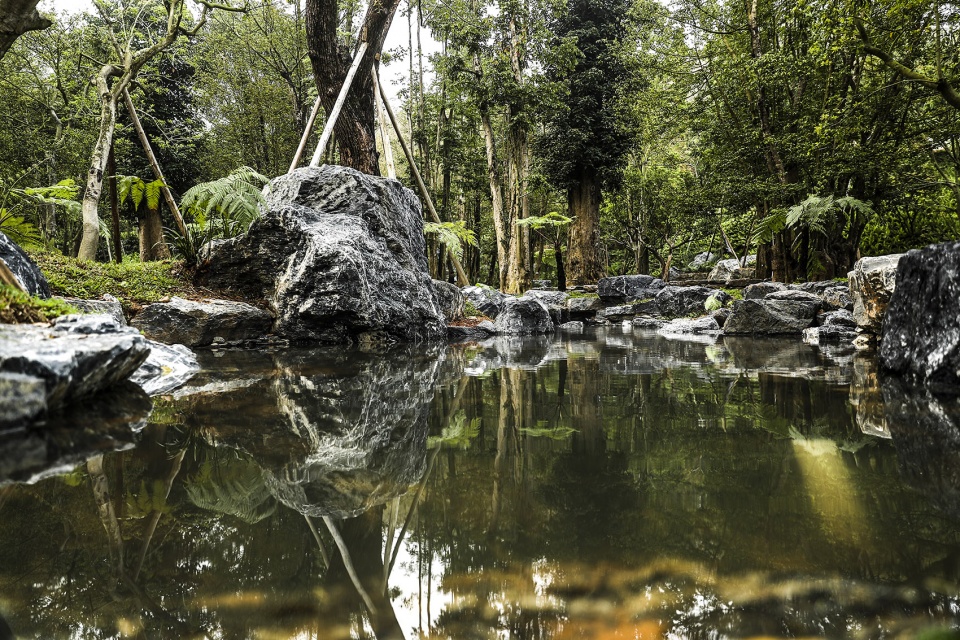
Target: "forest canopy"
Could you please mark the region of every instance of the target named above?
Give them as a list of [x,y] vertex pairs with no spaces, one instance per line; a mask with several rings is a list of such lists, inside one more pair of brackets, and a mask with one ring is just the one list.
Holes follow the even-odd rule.
[[[940,0],[675,0],[407,0],[372,11],[355,0],[254,0],[232,4],[150,0],[99,0],[80,13],[41,12],[0,58],[0,230],[29,249],[99,260],[197,259],[198,248],[209,239],[239,234],[257,213],[257,188],[288,170],[319,94],[323,107],[306,146],[311,150],[358,42],[374,39],[366,65],[402,71],[403,80],[385,91],[442,222],[428,225],[429,262],[435,278],[455,279],[451,255],[458,255],[469,279],[517,293],[541,278],[560,286],[594,282],[604,275],[684,271],[697,254],[742,258],[756,253],[758,276],[785,281],[843,278],[859,256],[898,252],[959,236],[960,217],[960,7]],[[393,130],[370,121],[378,112],[369,73],[362,73],[322,160],[388,176],[384,139],[392,148],[398,178],[412,189],[416,183]],[[333,55],[344,68],[317,63]]]

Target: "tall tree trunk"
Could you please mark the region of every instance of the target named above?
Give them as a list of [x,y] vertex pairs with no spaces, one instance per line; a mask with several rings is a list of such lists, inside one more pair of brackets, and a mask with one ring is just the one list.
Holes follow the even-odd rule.
[[569,215],[575,219],[570,228],[567,267],[568,279],[573,285],[594,284],[604,275],[599,255],[599,217],[600,195],[599,181],[595,175],[585,172],[580,177],[579,183],[568,191],[568,201]]
[[139,249],[141,262],[146,262],[170,258],[170,253],[163,236],[162,220],[158,208],[152,209],[145,207],[146,212],[140,220],[139,231]]
[[122,251],[120,235],[120,224],[115,157],[113,144],[111,144],[108,159],[108,166],[111,214],[111,238],[113,245],[114,261],[119,264],[122,260]]
[[[378,154],[376,149],[374,93],[371,70],[379,55],[400,0],[385,0],[370,4],[361,29],[359,39],[368,43],[368,47],[362,59],[352,86],[334,130],[342,164],[372,175],[379,175]],[[321,102],[329,116],[352,61],[352,50],[340,45],[338,38],[339,16],[337,0],[307,0],[305,13],[308,50]]]
[[497,261],[499,277],[498,286],[501,290],[506,290],[509,261],[508,253],[513,230],[510,226],[504,210],[502,179],[498,168],[494,134],[487,105],[481,105],[480,111],[485,140],[489,186],[491,194],[494,226],[497,250]]
[[563,259],[562,249],[559,237],[554,243],[554,249],[557,268],[557,287],[558,291],[566,291],[566,276]]
[[116,113],[118,98],[109,86],[109,78],[117,73],[116,67],[106,64],[97,75],[95,81],[101,106],[101,124],[91,158],[82,205],[82,218],[83,232],[77,259],[86,260],[95,260],[99,242],[99,217],[98,208],[109,151],[112,143],[116,122]]

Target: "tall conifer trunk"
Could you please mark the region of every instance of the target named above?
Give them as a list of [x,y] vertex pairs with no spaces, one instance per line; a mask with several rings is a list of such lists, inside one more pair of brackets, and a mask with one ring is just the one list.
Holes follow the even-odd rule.
[[599,255],[600,184],[596,175],[588,171],[583,171],[575,185],[568,190],[568,207],[569,215],[574,218],[570,228],[567,261],[567,282],[574,285],[594,284],[605,275]]

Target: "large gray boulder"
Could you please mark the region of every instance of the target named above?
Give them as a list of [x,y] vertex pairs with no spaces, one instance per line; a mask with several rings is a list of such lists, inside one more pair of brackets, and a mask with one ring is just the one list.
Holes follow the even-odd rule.
[[665,284],[661,279],[653,276],[640,274],[608,277],[599,279],[597,293],[601,299],[608,302],[624,302],[642,300],[655,297]]
[[196,355],[187,347],[181,344],[168,345],[148,340],[150,347],[150,353],[147,359],[131,376],[130,380],[139,386],[150,396],[165,394],[180,387],[197,373],[200,369]]
[[684,287],[671,285],[663,288],[657,295],[655,300],[658,313],[663,316],[673,318],[694,315],[701,315],[706,313],[705,303],[708,299],[715,298],[722,306],[731,300],[731,296],[722,290],[701,286],[694,286]]
[[46,409],[52,409],[97,393],[128,378],[148,357],[150,349],[146,339],[136,330],[119,326],[108,316],[100,315],[66,316],[59,318],[53,327],[33,325],[0,325],[0,372],[19,374],[40,379],[44,383]]
[[930,246],[909,252],[900,258],[894,290],[885,313],[879,354],[880,366],[885,370],[903,375],[915,382],[928,385],[936,389],[943,387],[954,388],[960,385],[960,241]]
[[554,331],[554,323],[548,308],[540,301],[534,298],[520,297],[522,298],[508,298],[505,302],[502,310],[495,320],[494,324],[498,334],[516,335],[548,333]]
[[464,316],[465,297],[462,291],[457,285],[445,281],[433,280],[431,282],[435,299],[444,316],[445,321],[449,323]]
[[266,211],[253,223],[247,233],[214,247],[204,275],[210,285],[238,292],[249,298],[264,298],[275,315],[274,333],[287,339],[341,343],[362,342],[417,341],[439,339],[447,335],[444,315],[436,301],[427,265],[420,204],[416,196],[397,181],[363,174],[347,167],[326,165],[299,169],[272,180],[265,189]]
[[735,302],[733,312],[724,325],[723,332],[727,335],[765,335],[800,334],[813,324],[819,306],[811,302],[791,300],[746,300]]
[[689,264],[688,267],[691,271],[697,271],[702,269],[708,265],[714,263],[718,259],[717,255],[711,252],[701,252],[696,255]]
[[853,270],[848,275],[850,293],[853,300],[853,313],[859,328],[866,332],[879,335],[882,327],[883,316],[896,284],[897,266],[903,254],[896,254],[883,256],[862,258],[854,266]]
[[181,344],[193,347],[211,345],[217,337],[227,342],[245,341],[260,338],[270,331],[274,318],[265,311],[246,303],[215,299],[196,301],[173,297],[169,302],[149,304],[131,322],[132,326],[142,331],[149,339],[169,344]]
[[0,231],[0,259],[10,270],[22,286],[29,294],[43,298],[49,298],[51,294],[47,281],[36,264],[21,248]]
[[561,308],[564,307],[569,297],[569,293],[553,290],[531,289],[522,294],[526,297],[534,298],[542,302],[549,307],[553,306]]
[[474,306],[479,311],[490,318],[495,319],[502,309],[506,300],[510,297],[496,289],[485,286],[468,286],[461,289],[464,295]]

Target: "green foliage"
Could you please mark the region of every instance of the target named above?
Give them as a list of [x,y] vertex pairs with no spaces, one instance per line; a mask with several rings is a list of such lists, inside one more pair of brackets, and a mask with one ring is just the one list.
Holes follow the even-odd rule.
[[0,284],[0,323],[13,324],[23,323],[44,322],[63,315],[79,313],[77,309],[61,300],[55,299],[41,299],[27,294],[8,285]]
[[129,198],[135,209],[140,209],[141,203],[145,202],[147,208],[151,210],[157,210],[160,204],[161,190],[164,185],[162,180],[157,179],[148,183],[136,176],[121,175],[117,177],[117,187],[119,204],[123,206]]
[[599,299],[598,294],[594,293],[588,293],[580,291],[571,291],[567,293],[569,298],[590,298]]
[[532,216],[517,220],[516,225],[522,227],[528,227],[535,230],[547,228],[563,228],[569,225],[574,219],[554,211],[552,211],[542,216]]
[[722,303],[716,295],[712,295],[704,301],[704,307],[705,311],[710,312],[715,311],[722,308]]
[[484,315],[474,304],[471,300],[467,299],[464,304],[464,317],[472,318],[473,317],[481,317]]
[[220,179],[195,185],[184,194],[180,206],[183,213],[192,215],[196,222],[204,228],[213,227],[217,236],[229,238],[244,232],[259,215],[259,208],[266,203],[261,191],[268,178],[249,167],[243,166],[235,170],[225,177]]
[[37,262],[54,293],[69,297],[86,298],[99,298],[104,294],[114,295],[129,309],[132,305],[157,302],[166,297],[175,296],[192,296],[195,292],[190,284],[177,275],[182,265],[167,261],[142,263],[134,260],[125,260],[120,263],[102,263],[81,261],[52,252],[32,252],[31,257]]
[[426,234],[435,235],[440,242],[459,260],[463,260],[463,246],[477,246],[477,241],[476,236],[473,230],[467,228],[462,221],[440,223],[430,222],[424,222],[424,231]]
[[569,426],[560,425],[553,427],[540,426],[539,422],[537,427],[525,428],[518,429],[519,432],[530,437],[540,437],[555,440],[566,440],[577,431]]

